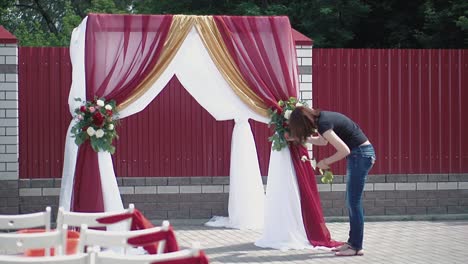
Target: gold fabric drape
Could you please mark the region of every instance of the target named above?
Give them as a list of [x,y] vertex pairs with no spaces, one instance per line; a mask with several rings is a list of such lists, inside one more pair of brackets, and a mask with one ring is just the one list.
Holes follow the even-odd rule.
[[252,109],[263,116],[268,117],[268,107],[259,96],[258,96],[251,90],[235,64],[225,44],[214,20],[212,16],[207,16],[203,17],[198,17],[196,25],[199,34],[210,56],[220,72],[233,90],[241,99],[245,103]]
[[193,16],[175,15],[172,22],[168,35],[168,37],[165,43],[162,51],[160,60],[159,60],[154,68],[142,82],[138,86],[132,94],[124,101],[118,105],[118,111],[121,111],[134,102],[149,90],[154,83],[158,80],[161,75],[166,69],[178,51],[183,42],[188,34],[194,23]]
[[123,102],[118,106],[118,111],[122,110],[146,93],[159,78],[172,60],[193,26],[195,26],[205,47],[210,55],[211,58],[225,79],[233,90],[241,99],[245,103],[253,110],[263,116],[268,117],[266,104],[251,90],[238,69],[230,55],[212,16],[197,16],[175,15],[172,22],[160,59],[155,67],[139,85],[128,99]]

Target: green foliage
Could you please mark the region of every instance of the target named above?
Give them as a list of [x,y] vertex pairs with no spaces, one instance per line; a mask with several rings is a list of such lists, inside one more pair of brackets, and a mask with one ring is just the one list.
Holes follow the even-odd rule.
[[115,2],[117,1],[111,0],[93,0],[89,6],[86,10],[86,13],[103,13],[118,14],[129,13],[130,10],[126,9],[129,7],[120,5],[120,8]]
[[[115,111],[116,107],[116,103],[114,100],[106,101],[105,98],[95,98],[94,100],[83,102],[82,106],[75,109],[75,116],[76,122],[71,131],[72,135],[75,139],[75,143],[79,146],[89,140],[92,147],[96,152],[101,151],[106,151],[112,154],[115,152],[115,148],[112,144],[114,139],[118,138],[118,135],[115,129],[118,124],[118,113]],[[74,100],[81,102],[81,98],[77,98]]]
[[331,170],[329,169],[325,170],[319,169],[320,174],[322,175],[321,180],[322,183],[331,184],[333,182],[334,176]]
[[468,2],[464,0],[442,1],[428,0],[423,4],[424,22],[422,29],[416,31],[415,36],[420,45],[425,48],[462,48],[464,43],[466,44],[468,40],[467,35],[468,31],[466,25],[466,16],[468,13]]
[[279,151],[284,148],[288,146],[288,142],[285,137],[285,133],[289,133],[289,126],[288,121],[289,117],[294,109],[298,106],[308,106],[304,101],[298,101],[295,97],[291,97],[287,101],[279,100],[277,109],[269,109],[269,113],[270,119],[268,126],[274,126],[275,132],[269,139],[272,143],[273,150]]
[[468,41],[468,0],[414,0],[410,1],[386,0],[227,0],[102,0],[0,0],[0,24],[15,35],[23,46],[68,46],[71,32],[88,13],[175,14],[214,15],[287,15],[295,29],[314,40],[314,47],[376,48],[465,48]]

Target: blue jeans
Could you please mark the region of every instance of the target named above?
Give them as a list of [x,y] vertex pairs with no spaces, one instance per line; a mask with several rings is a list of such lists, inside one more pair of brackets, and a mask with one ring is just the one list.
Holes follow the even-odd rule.
[[362,202],[362,197],[366,180],[369,172],[375,162],[376,158],[374,149],[372,145],[364,145],[352,149],[347,158],[347,178],[346,201],[350,223],[350,227],[348,243],[356,250],[362,249],[364,228],[364,216]]

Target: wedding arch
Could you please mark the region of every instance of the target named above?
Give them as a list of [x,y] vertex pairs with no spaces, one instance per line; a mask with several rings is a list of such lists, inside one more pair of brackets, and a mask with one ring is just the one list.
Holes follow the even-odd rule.
[[[295,146],[271,153],[266,196],[263,188],[254,139],[247,119],[253,119],[264,123],[268,122],[267,110],[278,108],[277,101],[298,96],[298,79],[295,47],[288,18],[283,16],[269,17],[201,16],[170,15],[127,15],[89,14],[73,32],[70,47],[72,67],[72,84],[68,101],[71,114],[79,104],[74,98],[92,100],[95,96],[116,100],[121,119],[143,110],[162,90],[175,74],[185,89],[217,120],[236,120],[232,136],[229,199],[228,210],[229,216],[227,226],[236,228],[249,229],[263,228],[263,234],[257,245],[279,248],[302,248],[311,244],[315,246],[335,246],[324,221],[314,175],[311,166],[300,161],[303,155],[309,156],[304,146]],[[92,212],[119,210],[123,208],[110,154],[106,152],[94,152],[89,143],[76,146],[71,136],[72,121],[69,128],[65,146],[65,156],[59,204],[67,210]],[[280,215],[289,213],[287,220],[282,221]]]

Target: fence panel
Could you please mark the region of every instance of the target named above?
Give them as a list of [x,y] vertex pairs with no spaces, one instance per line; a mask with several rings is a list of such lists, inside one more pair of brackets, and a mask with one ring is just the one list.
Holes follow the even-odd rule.
[[62,173],[65,136],[71,118],[67,104],[69,87],[71,83],[71,67],[68,48],[51,48],[23,47],[19,50],[19,170],[20,178],[41,178],[60,177]]
[[[378,161],[372,171],[373,174],[468,173],[468,140],[462,131],[468,131],[468,123],[464,120],[468,114],[468,50],[313,49],[313,101],[315,107],[342,112],[348,115],[360,125],[376,147]],[[231,138],[233,121],[217,122],[187,93],[175,77],[155,100],[142,112],[123,120],[119,129],[120,139],[116,142],[117,152],[113,157],[116,175],[128,177],[153,176],[225,176],[229,174]],[[20,178],[60,178],[62,173],[65,133],[71,119],[67,103],[71,77],[71,66],[67,48],[38,48],[20,47],[19,52],[19,166]],[[271,132],[266,125],[250,121],[255,136],[262,175],[267,175],[270,147],[267,139]],[[315,148],[315,153],[319,158],[333,154],[331,146]],[[345,165],[343,161],[333,166],[336,173],[345,174]]]
[[[468,101],[468,69],[467,50],[444,50],[366,49],[313,49],[313,98],[314,106],[322,109],[343,112],[352,118],[361,126],[376,148],[378,161],[371,172],[374,174],[463,173],[468,172],[468,141],[463,135],[468,126],[464,120],[468,113],[468,104],[462,102]],[[319,159],[333,154],[332,147],[314,149]],[[345,174],[345,162],[333,166],[337,173]]]

